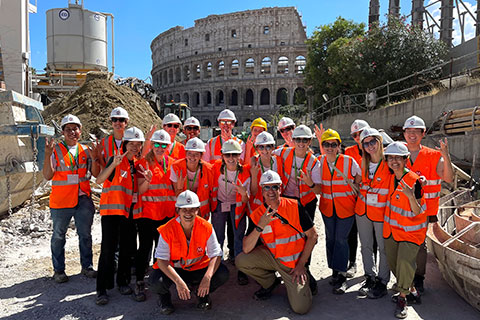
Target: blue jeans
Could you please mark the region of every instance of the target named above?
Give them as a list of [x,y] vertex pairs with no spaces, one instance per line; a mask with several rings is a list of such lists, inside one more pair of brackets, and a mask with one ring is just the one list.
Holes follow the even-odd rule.
[[72,217],[74,218],[76,228],[79,238],[80,260],[82,268],[88,268],[93,266],[92,259],[92,245],[91,228],[95,211],[92,199],[85,195],[79,197],[77,206],[73,208],[68,208],[56,209],[50,208],[51,216],[53,224],[53,232],[51,240],[51,245],[52,259],[54,270],[60,272],[65,271],[65,244],[66,240],[65,236]]
[[326,246],[328,267],[336,271],[342,272],[346,273],[349,259],[349,247],[348,240],[350,231],[354,222],[355,216],[343,219],[339,218],[334,211],[332,217],[327,217],[322,214],[323,221],[324,221],[326,237]]
[[223,251],[223,247],[225,238],[225,229],[227,218],[231,220],[234,231],[234,253],[235,257],[242,252],[243,248],[243,238],[245,234],[246,226],[246,216],[245,214],[239,223],[238,228],[235,227],[235,204],[232,204],[230,208],[230,212],[221,212],[221,202],[218,202],[217,208],[215,210],[212,214],[211,220],[216,234],[217,239]]

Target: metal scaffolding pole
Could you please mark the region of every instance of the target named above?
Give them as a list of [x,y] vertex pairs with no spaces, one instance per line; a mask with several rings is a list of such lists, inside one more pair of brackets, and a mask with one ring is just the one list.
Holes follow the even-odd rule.
[[452,47],[453,35],[453,13],[454,7],[453,0],[441,0],[441,4],[440,11],[441,9],[440,28],[440,39],[446,43],[448,47]]
[[425,10],[424,5],[424,0],[412,0],[412,24],[413,26],[417,26],[423,29],[423,24],[424,18],[423,18]]
[[388,10],[389,20],[393,17],[395,18],[399,18],[400,14],[400,0],[389,0],[389,12]]
[[379,11],[380,9],[379,0],[370,0],[369,13],[369,19],[368,21],[370,26],[375,23],[378,23],[379,21],[379,15],[380,17]]

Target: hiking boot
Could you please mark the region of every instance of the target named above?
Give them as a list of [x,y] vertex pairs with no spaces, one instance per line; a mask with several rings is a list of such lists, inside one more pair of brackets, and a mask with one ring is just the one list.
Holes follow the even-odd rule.
[[332,293],[333,291],[333,293],[338,295],[343,294],[345,293],[347,289],[347,284],[345,275],[339,274],[337,278],[337,280],[333,287]]
[[96,303],[99,306],[108,304],[109,300],[108,296],[106,292],[97,292]]
[[197,308],[201,310],[208,310],[212,308],[212,303],[211,299],[208,294],[207,295],[203,297],[199,297],[198,300]]
[[379,278],[377,278],[375,284],[367,293],[367,297],[371,299],[376,299],[380,298],[384,296],[388,293],[387,290],[387,288],[385,284],[383,284]]
[[237,281],[239,285],[244,286],[242,285],[247,285],[249,282],[248,276],[244,273],[240,271],[238,271],[237,276]]
[[424,293],[424,276],[416,275],[415,276],[413,282],[414,286],[419,293],[422,294]]
[[355,262],[350,262],[349,267],[347,269],[346,274],[346,278],[353,278],[355,275],[357,271],[357,267]]
[[335,269],[332,273],[332,275],[328,283],[333,286],[337,281],[338,275],[338,271],[335,271]]
[[133,291],[129,285],[121,285],[123,286],[119,286],[118,289],[121,295],[128,295],[132,294]]
[[134,300],[138,302],[142,302],[146,300],[145,287],[145,282],[143,281],[137,281],[136,284],[133,294]]
[[396,307],[394,314],[396,318],[403,319],[405,319],[407,316],[408,310],[407,303],[404,297],[398,296]]
[[[409,305],[416,304],[420,304],[422,303],[420,294],[414,295],[413,293],[409,293],[406,297],[407,304]],[[397,303],[398,301],[399,293],[395,293],[397,294],[392,295],[391,300],[393,303]]]
[[358,291],[358,295],[361,296],[366,297],[369,291],[373,288],[375,284],[375,280],[371,276],[367,275],[365,275],[365,280],[362,284],[361,288]]
[[275,278],[275,280],[273,284],[268,288],[266,288],[266,289],[262,287],[254,293],[254,297],[252,297],[256,300],[266,300],[271,297],[272,293],[273,290],[279,285],[281,281],[279,278]]
[[82,268],[81,273],[83,275],[87,277],[88,278],[96,278],[97,276],[97,271],[94,270],[93,267],[89,267],[87,268]]
[[57,283],[64,283],[68,281],[69,281],[69,279],[67,275],[66,275],[64,271],[55,271],[53,277],[54,281]]
[[170,293],[166,293],[168,294],[160,294],[159,296],[158,305],[160,306],[161,310],[160,310],[162,314],[167,315],[168,315],[174,312],[174,307],[171,301],[171,297]]

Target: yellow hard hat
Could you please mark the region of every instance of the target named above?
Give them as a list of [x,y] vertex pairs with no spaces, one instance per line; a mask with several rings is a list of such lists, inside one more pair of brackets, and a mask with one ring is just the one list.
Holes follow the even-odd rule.
[[338,140],[341,144],[341,140],[340,136],[337,131],[336,131],[332,129],[328,129],[322,134],[321,141],[322,142],[330,140]]
[[267,124],[265,120],[260,117],[254,120],[251,125],[251,130],[254,127],[260,127],[265,129],[266,131],[267,129]]

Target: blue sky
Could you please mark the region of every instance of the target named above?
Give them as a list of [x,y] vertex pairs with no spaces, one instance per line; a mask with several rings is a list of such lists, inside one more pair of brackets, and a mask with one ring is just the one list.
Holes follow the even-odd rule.
[[[123,77],[134,76],[144,80],[150,76],[152,62],[151,58],[150,43],[158,34],[172,27],[179,25],[186,28],[194,25],[194,20],[205,17],[211,14],[220,14],[266,7],[283,6],[295,6],[302,16],[303,23],[307,26],[307,35],[310,36],[316,26],[332,23],[339,16],[359,22],[368,22],[368,0],[306,0],[300,1],[278,0],[245,0],[241,1],[217,0],[179,0],[175,1],[151,0],[138,0],[134,1],[120,0],[84,0],[84,7],[89,10],[112,13],[115,17],[115,74]],[[47,60],[46,37],[46,10],[53,8],[62,8],[68,6],[68,0],[37,0],[38,13],[30,15],[30,27],[32,59],[30,64],[40,72],[45,68]],[[401,0],[402,13],[408,13],[411,8],[411,0]],[[380,0],[381,16],[385,15],[388,10],[388,0]],[[475,4],[473,0],[467,1]]]

